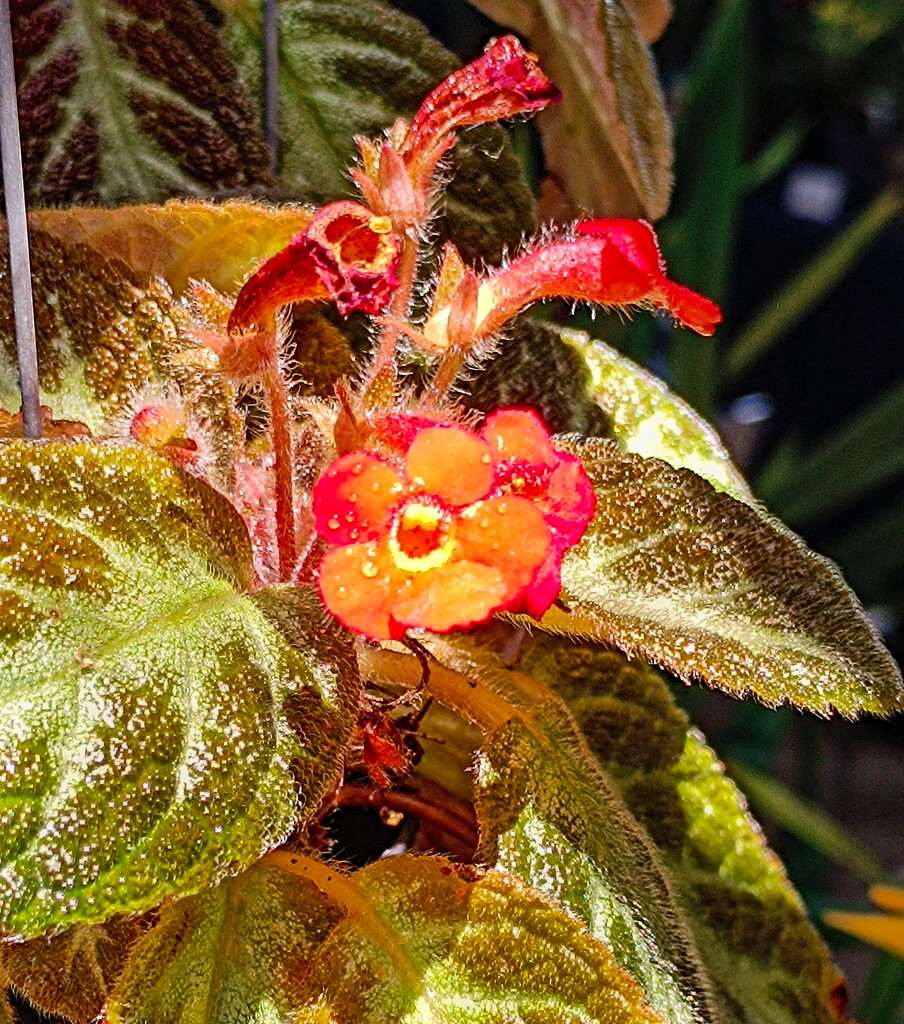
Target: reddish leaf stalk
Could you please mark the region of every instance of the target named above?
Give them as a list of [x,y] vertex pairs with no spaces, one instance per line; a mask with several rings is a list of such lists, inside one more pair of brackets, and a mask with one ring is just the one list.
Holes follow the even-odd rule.
[[279,577],[282,582],[289,582],[297,561],[297,551],[294,510],[294,490],[293,483],[291,418],[287,389],[278,366],[274,363],[267,366],[262,373],[262,382],[268,402],[270,426],[274,457],[276,537],[279,560]]

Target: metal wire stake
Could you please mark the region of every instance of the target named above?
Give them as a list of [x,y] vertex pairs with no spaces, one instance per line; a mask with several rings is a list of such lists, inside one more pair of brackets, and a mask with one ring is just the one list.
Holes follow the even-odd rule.
[[23,431],[25,438],[38,439],[42,436],[35,327],[25,196],[19,128],[16,85],[9,0],[0,0],[0,154],[7,222],[10,270],[17,355],[22,406]]
[[278,116],[279,54],[278,0],[264,0],[262,16],[263,20],[263,130],[265,141],[270,151],[272,168],[275,177],[277,172],[279,155],[278,149],[279,135]]

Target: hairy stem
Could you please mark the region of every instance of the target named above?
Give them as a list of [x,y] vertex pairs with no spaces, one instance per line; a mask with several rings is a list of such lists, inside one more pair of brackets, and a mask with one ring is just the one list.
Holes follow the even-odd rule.
[[372,366],[369,372],[365,390],[365,405],[371,404],[367,400],[377,396],[373,392],[384,389],[387,378],[395,383],[395,360],[398,341],[401,331],[400,324],[407,317],[415,280],[419,247],[415,238],[406,233],[401,249],[397,274],[399,282],[386,311],[386,319]]
[[271,434],[274,456],[276,533],[279,559],[279,574],[281,582],[289,582],[297,561],[297,552],[294,509],[292,451],[291,420],[287,388],[278,367],[275,363],[269,366],[262,377],[268,403]]

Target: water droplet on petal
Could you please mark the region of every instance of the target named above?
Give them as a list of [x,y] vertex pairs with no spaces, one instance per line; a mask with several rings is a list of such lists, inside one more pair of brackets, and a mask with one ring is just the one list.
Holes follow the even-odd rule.
[[374,562],[369,561],[362,563],[361,570],[362,575],[370,579],[376,578],[379,572],[378,566]]
[[501,515],[505,514],[508,510],[508,506],[506,502],[499,502],[496,506],[496,511]]
[[355,521],[355,517],[354,513],[348,513],[344,516],[346,523],[350,524]]
[[489,465],[492,461],[491,456],[488,452],[481,455],[481,463]]
[[331,530],[335,530],[339,528],[340,524],[339,520],[337,518],[333,517],[328,520],[327,526]]
[[484,529],[489,526],[489,522],[487,518],[483,518],[479,520],[478,525],[479,527]]

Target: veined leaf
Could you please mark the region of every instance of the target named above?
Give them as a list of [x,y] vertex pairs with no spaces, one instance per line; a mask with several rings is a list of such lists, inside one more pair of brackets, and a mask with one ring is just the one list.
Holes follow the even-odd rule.
[[625,450],[642,456],[662,459],[674,467],[690,469],[707,480],[717,489],[750,504],[755,500],[744,478],[731,461],[730,456],[713,428],[662,381],[611,347],[583,332],[561,329],[559,333],[564,341],[580,353],[591,374],[590,390],[608,416],[614,437]]
[[291,205],[279,207],[250,201],[232,200],[220,204],[195,200],[173,200],[162,206],[128,206],[115,209],[84,207],[30,211],[29,225],[68,243],[85,243],[108,259],[120,259],[143,283],[161,276],[178,296],[184,292],[190,279],[205,280],[221,292],[234,293],[261,261],[281,250],[307,224],[311,214],[307,208]]
[[611,437],[613,428],[593,393],[592,381],[593,367],[584,364],[583,353],[571,344],[570,332],[524,315],[509,325],[499,349],[487,363],[469,375],[468,387],[460,400],[470,407],[488,413],[504,407],[534,408],[552,433],[577,433],[594,436]]
[[717,491],[688,470],[676,470],[662,462],[619,452],[614,445],[593,440],[560,444],[582,458],[597,494],[597,511],[581,542],[565,555],[562,566],[562,602],[544,615],[543,625],[553,631],[593,637],[659,664],[687,680],[697,679],[736,695],[754,694],[768,704],[791,702],[820,714],[887,713],[904,707],[904,691],[900,671],[834,565],[812,552],[783,525],[754,508]]
[[198,194],[271,183],[270,160],[251,105],[216,34],[189,0],[169,0],[149,5],[122,0],[46,1],[12,7],[25,178],[32,204],[114,203],[160,200],[174,194]]
[[262,865],[206,894],[166,909],[158,927],[139,945],[127,975],[107,1011],[112,1024],[131,1024],[148,1020],[178,1024],[212,1024],[236,1020],[269,1022],[296,1008],[298,1021],[410,1022],[583,1021],[610,1024],[663,1024],[645,1003],[640,987],[584,928],[551,902],[513,878],[432,858],[400,857],[379,861],[351,875],[300,855],[279,852],[268,856]]
[[[429,91],[458,65],[454,57],[431,38],[422,24],[380,0],[282,0],[280,5],[279,124],[280,145],[279,186],[285,193],[317,204],[350,192],[349,166],[357,160],[354,135],[379,135],[399,117],[411,117]],[[497,259],[505,247],[515,248],[533,228],[532,200],[502,131],[493,125],[467,131],[455,149],[441,217],[437,225],[439,239],[452,238],[468,262]],[[224,37],[252,91],[260,87],[261,18],[258,0],[220,1],[230,17]]]
[[301,591],[273,589],[248,596],[252,554],[241,517],[219,493],[144,449],[85,444],[8,442],[0,446],[0,511],[4,539],[0,565],[0,929],[22,937],[154,907],[167,897],[195,892],[252,862],[287,835],[305,808],[314,807],[333,778],[351,725],[357,682],[344,640],[325,621],[318,602]]
[[[477,759],[477,807],[481,836],[480,859],[546,893],[587,926],[590,931],[640,983],[652,1007],[670,1024],[723,1024],[711,997],[709,980],[655,846],[633,816],[613,782],[593,760],[565,706],[548,689],[525,674],[508,670],[466,636],[428,637],[425,642],[440,664],[432,667],[428,686],[434,698],[477,720],[487,737]],[[367,667],[372,676],[386,678],[378,657]]]
[[[64,242],[36,229],[31,232],[31,258],[41,398],[55,419],[84,424],[95,434],[107,433],[142,389],[181,385],[208,424],[211,436],[216,439],[218,469],[225,480],[232,468],[231,447],[237,442],[237,427],[234,416],[234,396],[224,380],[180,364],[173,358],[192,344],[180,337],[188,316],[162,281],[154,280],[138,285],[135,272],[116,258],[107,259],[91,246],[76,242]],[[20,403],[6,243],[0,245],[0,408],[10,414],[19,409]]]
[[640,216],[656,221],[667,209],[671,183],[671,132],[653,63],[628,6],[621,0],[526,0],[470,0],[482,13],[526,36],[544,70],[563,92],[562,105],[542,113],[538,119],[547,167],[562,184],[569,201],[576,210],[600,216]]
[[591,751],[616,785],[622,798],[656,845],[672,887],[679,894],[684,922],[692,933],[710,979],[710,986],[718,1011],[717,1020],[751,1024],[835,1024],[840,1019],[844,985],[776,857],[766,846],[759,828],[746,811],[746,803],[698,732],[691,728],[660,677],[641,663],[628,663],[621,654],[538,635],[521,657],[520,666],[563,698],[572,711]]
[[130,949],[147,925],[142,918],[117,916],[99,925],[77,925],[60,933],[43,936],[28,941],[0,945],[0,979],[5,971],[9,983],[28,1000],[29,1004],[44,1013],[60,1015],[77,1024],[90,1024],[99,1017],[114,983],[122,971]]

